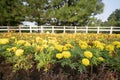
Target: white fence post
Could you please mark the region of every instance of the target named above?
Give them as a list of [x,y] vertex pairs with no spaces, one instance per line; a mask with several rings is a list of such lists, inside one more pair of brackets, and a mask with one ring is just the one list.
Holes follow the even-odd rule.
[[43,26],[41,26],[41,33],[43,33]]
[[97,33],[98,35],[100,30],[99,29],[99,25],[97,28]]
[[74,33],[76,33],[76,29],[77,29],[75,25],[75,29]]
[[88,26],[86,26],[86,35],[88,32]]
[[66,29],[64,25],[64,31],[63,33],[67,32],[65,30]]
[[21,26],[19,26],[19,32],[21,35]]
[[11,27],[7,26],[8,32],[10,32],[10,28]]
[[54,33],[54,26],[52,26],[52,33]]
[[30,33],[32,33],[32,26],[30,26]]
[[113,27],[111,25],[110,34],[112,34]]

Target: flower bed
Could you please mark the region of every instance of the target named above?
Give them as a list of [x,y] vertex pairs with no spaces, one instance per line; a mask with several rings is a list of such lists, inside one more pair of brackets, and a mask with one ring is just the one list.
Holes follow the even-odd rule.
[[120,67],[119,62],[120,64],[120,34],[110,34],[112,35],[106,34],[24,34],[26,33],[19,35],[20,34],[10,33],[8,33],[0,34],[0,79],[7,80],[58,80],[81,80],[79,79],[86,80],[91,80],[89,79],[96,80],[102,80],[100,79],[107,80],[111,80],[120,79],[119,75]]

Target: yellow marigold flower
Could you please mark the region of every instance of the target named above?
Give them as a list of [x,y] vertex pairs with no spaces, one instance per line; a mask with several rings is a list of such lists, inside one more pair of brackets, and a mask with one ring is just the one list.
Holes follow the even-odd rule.
[[17,49],[17,47],[13,47],[10,49],[12,49],[14,53]]
[[23,40],[19,40],[18,39],[17,44],[23,44],[27,41]]
[[83,41],[81,41],[80,40],[79,45],[81,49],[86,49],[88,46],[87,42]]
[[80,40],[79,45],[88,45],[87,42],[83,41],[81,41]]
[[80,46],[81,49],[85,49],[89,46],[85,45],[80,45]]
[[64,58],[70,58],[71,57],[71,53],[68,51],[63,51],[62,54]]
[[112,43],[115,47],[116,45],[116,48],[120,48],[120,42],[119,41],[115,41]]
[[98,49],[103,50],[105,45],[105,44],[98,41],[93,41],[93,44],[96,48],[100,48]]
[[93,44],[95,47],[100,44],[100,41],[93,41]]
[[47,40],[43,40],[42,43],[44,45],[46,45],[48,41]]
[[120,42],[119,41],[115,41],[111,44],[116,45],[120,45]]
[[86,66],[90,65],[90,61],[86,58],[83,58],[82,60],[82,64]]
[[41,42],[42,40],[43,39],[39,37],[35,37],[37,38],[35,39],[37,43]]
[[16,56],[20,56],[23,55],[24,51],[23,49],[17,49],[15,53]]
[[5,38],[1,39],[0,40],[0,44],[8,44],[9,43],[9,39]]
[[56,56],[57,59],[61,59],[63,57],[62,53],[57,53]]
[[48,43],[53,45],[57,45],[59,43],[55,40],[48,40]]
[[41,46],[37,45],[36,47],[36,51],[42,51],[44,48]]
[[69,48],[65,46],[63,46],[63,50],[69,50]]
[[48,48],[48,45],[43,45],[42,44],[43,48]]
[[68,48],[72,48],[74,47],[70,44],[68,43],[64,45]]
[[69,50],[73,48],[74,47],[70,44],[68,43],[64,45],[63,50]]
[[25,42],[24,46],[30,46],[32,45],[28,42]]
[[63,50],[63,46],[61,45],[55,45],[55,49],[56,49],[61,52]]
[[104,61],[104,58],[102,57],[98,57],[99,62],[100,61]]
[[120,48],[120,45],[117,45],[116,48]]
[[114,45],[110,45],[112,44],[106,46],[106,50],[110,51],[110,52],[114,51]]
[[85,51],[84,54],[85,57],[88,58],[92,58],[93,56],[92,52],[89,51]]
[[103,50],[104,49],[104,45],[100,44],[101,45],[95,46],[101,50]]
[[32,39],[32,40],[29,41],[33,43],[36,41]]

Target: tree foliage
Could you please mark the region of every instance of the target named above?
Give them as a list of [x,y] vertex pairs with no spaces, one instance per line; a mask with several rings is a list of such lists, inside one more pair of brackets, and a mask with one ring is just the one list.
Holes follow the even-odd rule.
[[50,5],[51,9],[49,10],[50,16],[50,17],[54,18],[58,21],[66,23],[63,25],[86,25],[86,24],[91,16],[93,16],[102,12],[104,4],[103,6],[103,4],[101,0],[51,0]]
[[0,25],[10,25],[8,26],[13,25],[21,24],[19,23],[24,20],[25,13],[26,13],[22,0],[8,0],[10,1],[6,0],[1,0],[0,3],[1,7],[0,5]]
[[49,0],[25,0],[25,1],[27,5],[26,4],[28,11],[29,9],[28,13],[27,18],[26,20],[31,21],[35,21],[39,24],[38,25],[44,24],[46,21],[46,16],[45,12],[46,14],[46,9],[48,1]]
[[49,23],[53,25],[86,25],[89,21],[92,15],[93,16],[97,14],[100,14],[102,12],[104,4],[103,5],[102,0],[9,0],[11,1],[5,0],[1,0],[0,3],[0,25],[9,25],[9,26],[13,25],[17,25],[21,23],[23,21],[35,21],[40,25],[44,24]]
[[115,26],[120,26],[120,9],[116,9],[108,18],[108,25]]

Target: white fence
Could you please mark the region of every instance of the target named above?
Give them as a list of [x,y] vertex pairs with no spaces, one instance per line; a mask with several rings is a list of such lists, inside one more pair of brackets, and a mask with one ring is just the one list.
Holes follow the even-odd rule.
[[57,32],[62,33],[90,33],[90,32],[99,34],[100,33],[107,33],[112,34],[114,32],[119,32],[120,34],[120,27],[111,27],[113,26],[109,27],[98,27],[100,26],[96,27],[94,27],[82,26],[84,27],[80,26],[9,26],[11,27],[7,26],[0,26],[0,32],[8,32],[13,31],[21,33],[24,32],[31,32],[29,33],[38,32],[43,33],[47,31],[48,31],[52,33],[59,33]]

